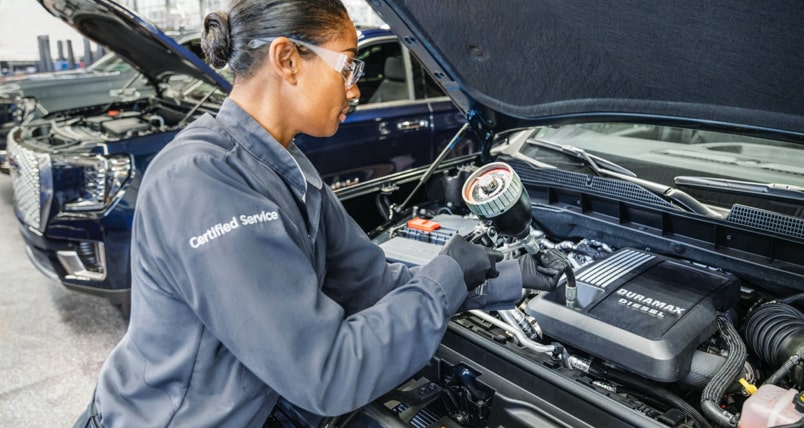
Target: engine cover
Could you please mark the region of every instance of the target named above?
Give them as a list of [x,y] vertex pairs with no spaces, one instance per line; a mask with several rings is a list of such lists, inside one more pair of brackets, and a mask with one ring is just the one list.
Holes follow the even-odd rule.
[[735,305],[739,297],[739,284],[735,278],[712,270],[634,249],[623,249],[602,260],[576,271],[578,298],[576,308],[568,308],[565,303],[563,283],[555,292],[544,293],[530,300],[526,311],[537,320],[543,332],[557,340],[648,378],[662,382],[675,382],[687,374],[694,350],[715,332],[717,312]]

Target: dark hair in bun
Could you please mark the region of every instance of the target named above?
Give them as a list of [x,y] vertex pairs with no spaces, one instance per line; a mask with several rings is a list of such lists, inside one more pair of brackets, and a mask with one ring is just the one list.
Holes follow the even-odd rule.
[[220,12],[211,12],[205,18],[203,24],[203,30],[201,44],[202,48],[207,59],[214,68],[223,68],[228,62],[231,55],[229,23],[228,16]]
[[348,12],[340,0],[233,0],[230,4],[228,12],[213,12],[207,15],[203,23],[202,48],[210,64],[216,68],[221,68],[228,64],[235,78],[247,78],[264,57],[263,53],[268,45],[257,49],[250,49],[246,46],[252,39],[285,36],[316,44],[320,44],[340,35],[344,29],[344,23],[349,21]]

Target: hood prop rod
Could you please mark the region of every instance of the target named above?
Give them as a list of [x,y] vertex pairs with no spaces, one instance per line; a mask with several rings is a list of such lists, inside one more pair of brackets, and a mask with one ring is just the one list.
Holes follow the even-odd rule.
[[193,106],[183,118],[178,122],[177,127],[183,127],[188,120],[192,118],[196,111],[219,89],[216,87],[203,96],[201,100]]
[[470,127],[469,122],[466,122],[456,133],[451,140],[438,156],[420,179],[416,186],[404,201],[403,203],[395,207],[393,211],[397,213],[401,212],[407,205],[413,197],[420,189],[423,185],[433,174],[433,173]]

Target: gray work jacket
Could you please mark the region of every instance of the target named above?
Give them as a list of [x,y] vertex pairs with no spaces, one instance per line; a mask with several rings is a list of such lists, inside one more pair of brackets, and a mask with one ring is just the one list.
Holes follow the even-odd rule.
[[[426,266],[410,269],[402,265],[386,263],[383,252],[367,238],[303,154],[292,144],[286,149],[234,102],[227,99],[215,118],[207,114],[183,130],[151,163],[139,190],[132,237],[132,303],[129,330],[103,365],[94,400],[103,426],[261,427],[280,395],[288,401],[317,415],[337,415],[356,409],[388,391],[422,368],[435,352],[450,319],[468,296],[460,267],[451,257],[438,256]],[[521,284],[518,270],[507,268],[494,281],[507,291],[508,300],[519,296]]]

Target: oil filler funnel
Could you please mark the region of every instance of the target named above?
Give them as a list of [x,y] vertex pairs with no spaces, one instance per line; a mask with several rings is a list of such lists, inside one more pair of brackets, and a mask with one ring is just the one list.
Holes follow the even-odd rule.
[[490,220],[501,234],[519,239],[529,237],[531,217],[531,205],[529,197],[524,190],[519,177],[509,165],[501,162],[495,162],[483,166],[471,174],[464,184],[462,191],[463,198],[468,208],[482,220]]

